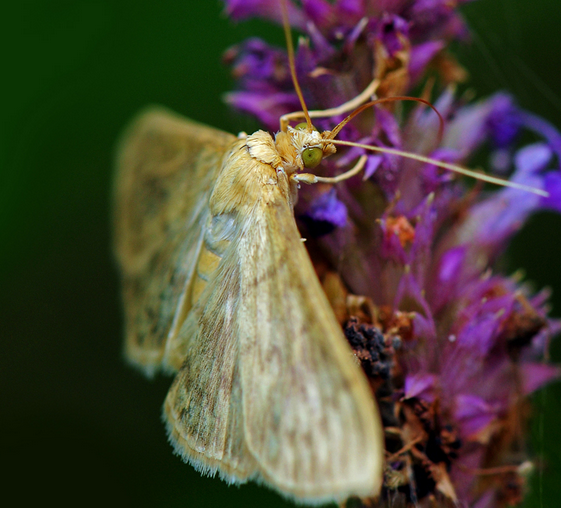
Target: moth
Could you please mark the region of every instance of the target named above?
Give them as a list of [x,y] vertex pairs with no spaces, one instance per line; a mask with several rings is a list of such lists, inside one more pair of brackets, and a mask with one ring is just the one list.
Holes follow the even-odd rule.
[[374,400],[366,379],[356,362],[317,278],[292,214],[298,186],[296,171],[304,169],[305,150],[320,149],[323,155],[334,150],[331,145],[318,145],[319,132],[288,128],[274,139],[262,130],[241,139],[188,120],[161,109],[150,109],[134,120],[120,147],[117,166],[115,232],[117,254],[122,273],[126,320],[126,356],[150,375],[160,369],[177,374],[165,400],[164,417],[172,444],[178,454],[203,473],[216,474],[232,484],[253,479],[303,503],[377,494],[381,484],[384,446],[382,429]]

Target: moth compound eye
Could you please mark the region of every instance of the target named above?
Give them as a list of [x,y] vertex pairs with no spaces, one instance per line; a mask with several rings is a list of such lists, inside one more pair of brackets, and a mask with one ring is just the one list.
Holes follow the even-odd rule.
[[[298,124],[293,128],[300,131],[307,131],[308,127],[308,124],[305,122],[303,122]],[[319,131],[313,126],[312,125],[313,130],[317,132]]]
[[317,147],[307,148],[302,152],[302,158],[305,168],[314,168],[319,165],[321,161],[323,156],[323,152],[321,148]]

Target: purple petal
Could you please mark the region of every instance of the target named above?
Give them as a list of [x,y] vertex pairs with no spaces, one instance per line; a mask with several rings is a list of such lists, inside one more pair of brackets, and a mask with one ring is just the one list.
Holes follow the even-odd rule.
[[465,436],[471,436],[481,431],[496,418],[496,410],[484,400],[477,396],[469,394],[460,394],[455,397],[455,406],[454,417],[458,422],[460,426],[461,434]]
[[[435,335],[435,329],[433,320],[431,310],[425,298],[423,291],[409,269],[406,269],[398,285],[394,300],[394,308],[399,309],[403,308],[402,302],[407,302],[406,310],[412,306],[422,311],[417,314],[423,314],[423,317],[427,319],[427,330],[431,337]],[[416,333],[419,331],[415,328]]]
[[499,148],[504,148],[512,145],[520,132],[522,125],[522,120],[520,110],[515,106],[511,96],[504,93],[498,93],[491,98],[490,101],[492,107],[487,119],[486,126],[492,138],[495,145]]
[[445,47],[445,43],[442,41],[428,41],[428,42],[421,44],[412,47],[411,53],[411,57],[408,70],[412,81],[416,82],[423,74],[427,65],[435,56],[439,52]]
[[456,280],[461,270],[466,254],[466,250],[465,246],[449,249],[441,258],[438,273],[438,278],[440,282],[445,284],[453,282]]
[[[253,17],[270,20],[282,25],[282,12],[278,0],[224,0],[226,7],[225,11],[228,16],[235,20],[247,19]],[[292,28],[297,28],[304,29],[306,21],[304,14],[291,2],[287,1],[289,22]]]
[[337,227],[344,227],[347,223],[347,210],[345,206],[337,197],[335,188],[331,188],[330,190],[322,194],[313,201],[306,215],[315,221],[327,222]]
[[369,24],[366,18],[362,18],[353,26],[351,30],[347,35],[345,39],[344,51],[347,53],[351,53],[355,50],[355,46],[360,36],[361,36],[368,32],[367,28]]
[[336,53],[335,48],[330,44],[328,40],[317,27],[314,23],[308,21],[307,26],[307,32],[309,36],[313,46],[314,55],[318,61],[323,61],[333,57]]
[[544,176],[544,188],[549,193],[549,197],[544,197],[541,199],[540,206],[545,209],[550,209],[561,213],[561,174],[558,172],[550,172]]
[[380,108],[375,108],[375,114],[376,122],[378,127],[385,135],[394,147],[401,147],[401,129],[394,115],[388,110]]
[[337,3],[337,9],[338,15],[340,15],[351,18],[357,20],[362,17],[366,15],[366,11],[365,0],[339,0]]
[[384,13],[380,21],[376,24],[377,28],[376,38],[381,42],[388,52],[389,56],[393,57],[395,53],[403,49],[404,45],[403,40],[408,38],[409,23],[401,17]]
[[469,154],[485,140],[487,118],[492,108],[492,104],[488,101],[484,101],[471,106],[467,106],[458,111],[456,117],[448,124],[442,145],[457,150],[462,154]]
[[[427,317],[423,316],[420,312],[416,312],[413,321],[413,329],[414,329],[416,338],[429,340],[431,341],[435,339],[436,335],[435,324],[433,319],[431,315]],[[427,358],[428,360],[432,353],[433,352],[428,350]]]
[[499,320],[496,315],[485,315],[474,318],[459,330],[457,336],[451,336],[440,355],[441,369],[441,381],[450,393],[461,392],[473,389],[473,383],[483,378],[486,356],[496,343]]
[[305,13],[310,20],[317,26],[321,28],[330,26],[334,20],[333,6],[324,0],[302,0],[302,5]]
[[559,367],[543,363],[525,363],[521,365],[522,392],[526,395],[532,393],[552,381],[559,378],[561,374],[561,370]]
[[552,124],[541,118],[525,111],[521,113],[522,121],[526,127],[541,135],[548,143],[557,156],[558,161],[561,161],[561,135],[557,129]]
[[[453,172],[444,170],[433,164],[428,163],[424,165],[420,171],[423,182],[423,191],[427,194],[437,190],[442,187],[442,185],[449,182],[455,178]],[[457,150],[446,148],[439,148],[429,155],[431,158],[442,162],[453,163],[457,162],[460,156]]]
[[405,18],[415,20],[411,32],[413,37],[422,37],[432,33],[436,36],[447,39],[454,38],[465,38],[468,33],[467,29],[461,18],[457,15],[455,5],[447,1],[437,0],[417,0],[411,3],[411,7]]
[[383,161],[383,157],[379,155],[368,155],[367,160],[364,171],[364,179],[370,178],[376,171],[382,162]]
[[544,143],[534,143],[534,144],[526,146],[518,151],[515,157],[515,165],[517,169],[517,175],[522,176],[528,174],[535,173],[545,168],[551,159],[553,154],[549,146]]
[[479,318],[470,323],[462,329],[458,335],[457,342],[457,346],[470,351],[470,354],[475,358],[483,358],[495,344],[497,336],[497,330],[501,319],[495,314],[491,314]]
[[441,256],[436,272],[436,283],[435,287],[429,289],[430,298],[435,314],[448,304],[454,301],[457,294],[458,288],[462,286],[461,284],[465,277],[465,263],[467,252],[467,246],[460,246],[448,250]]
[[[507,240],[523,226],[530,213],[537,209],[541,198],[534,194],[514,189],[503,189],[482,202],[473,207],[467,219],[461,227],[458,237],[459,243],[470,242],[474,253],[478,252],[492,258],[504,249]],[[540,187],[540,180],[530,181],[526,179],[523,183]]]
[[420,373],[413,375],[408,375],[405,380],[404,387],[404,399],[414,398],[419,398],[431,403],[435,397],[435,390],[437,387],[437,376],[430,374],[424,374]]
[[241,80],[242,84],[249,89],[255,90],[264,89],[271,91],[274,87],[283,86],[292,89],[292,83],[288,69],[288,60],[285,51],[273,47],[259,38],[252,38],[247,40],[242,44],[229,48],[224,56],[225,61],[233,66],[233,74],[236,79]]
[[409,264],[416,279],[421,287],[425,287],[426,272],[429,265],[432,261],[432,251],[434,236],[434,225],[436,217],[432,195],[428,195],[422,203],[411,212],[411,216],[416,218],[416,222],[414,230],[414,235],[409,254]]

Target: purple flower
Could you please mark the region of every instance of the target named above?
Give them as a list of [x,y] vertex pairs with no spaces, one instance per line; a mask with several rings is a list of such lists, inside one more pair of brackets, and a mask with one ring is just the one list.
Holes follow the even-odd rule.
[[[297,66],[300,83],[306,94],[306,99],[310,108],[337,106],[363,91],[375,75],[385,81],[380,85],[400,94],[406,92],[418,79],[450,40],[466,36],[466,29],[459,15],[449,2],[443,0],[408,2],[403,1],[341,0],[334,2],[323,0],[305,0],[299,5],[287,1],[291,26],[306,33],[311,42],[302,41],[298,49]],[[247,90],[269,90],[271,94],[291,92],[297,101],[291,83],[286,80],[288,76],[286,61],[282,68],[285,74],[280,80],[269,72],[271,61],[278,61],[279,50],[262,41],[251,39],[246,43],[231,50],[226,56],[232,59],[232,52],[239,58],[234,65],[234,74],[239,80],[241,88]],[[226,0],[226,12],[234,19],[239,20],[251,17],[258,17],[281,23],[282,19],[278,2],[270,0]],[[248,108],[246,104],[238,108],[245,112],[258,110],[262,102],[257,99],[254,108]],[[285,101],[281,113],[294,112],[289,101]],[[444,73],[455,73],[448,65],[440,69]],[[230,101],[234,107],[239,107],[234,94]]]
[[[341,151],[321,164],[328,176],[344,171],[362,154],[368,155],[364,173],[332,188],[324,186],[302,188],[295,213],[317,261],[336,270],[349,293],[366,297],[368,304],[360,308],[349,307],[345,332],[355,350],[362,348],[366,336],[377,336],[377,347],[385,353],[383,365],[361,362],[378,394],[385,425],[392,428],[386,440],[388,478],[400,474],[412,482],[397,486],[388,480],[382,494],[388,506],[424,506],[432,499],[480,508],[497,506],[508,474],[521,497],[525,483],[509,453],[516,444],[512,438],[521,421],[520,400],[560,375],[559,369],[543,361],[549,341],[561,326],[547,315],[547,293],[535,294],[519,279],[501,274],[495,265],[515,233],[539,210],[561,211],[561,135],[554,126],[520,108],[512,97],[502,92],[478,102],[466,103],[445,86],[434,102],[445,121],[442,139],[438,138],[439,117],[423,106],[399,108],[384,105],[366,112],[340,132],[339,139],[410,151],[440,161],[468,165],[476,153],[487,150],[490,155],[487,171],[548,192],[549,198],[511,188],[490,189],[465,181],[435,165],[382,153],[368,153],[359,147]],[[444,85],[462,78],[463,71],[446,51],[449,41],[466,39],[468,32],[456,8],[463,1],[431,0],[306,0],[288,4],[292,26],[308,35],[297,48],[295,67],[309,109],[331,109],[356,97],[376,78],[378,97],[404,95],[423,80],[429,67],[437,71]],[[253,38],[226,53],[240,87],[227,98],[234,107],[258,118],[268,129],[277,130],[280,115],[301,109],[288,73],[286,52]],[[281,23],[277,1],[226,1],[227,11],[236,19],[256,16]],[[315,121],[317,128],[329,130],[341,120],[343,116]],[[531,132],[537,140],[523,147],[524,132]],[[475,472],[488,471],[485,483]]]
[[331,232],[337,227],[344,227],[347,223],[347,210],[345,206],[337,197],[335,188],[331,188],[325,192],[313,197],[313,201],[306,206],[306,213],[300,217],[301,221],[307,224],[307,236],[317,237]]

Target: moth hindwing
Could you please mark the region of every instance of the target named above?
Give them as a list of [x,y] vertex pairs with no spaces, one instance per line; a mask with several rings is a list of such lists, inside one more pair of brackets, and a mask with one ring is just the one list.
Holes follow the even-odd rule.
[[282,494],[305,504],[344,499],[351,495],[368,496],[377,494],[382,481],[383,447],[382,427],[369,385],[353,356],[318,280],[295,223],[293,210],[298,184],[293,175],[303,168],[299,141],[285,137],[306,135],[292,129],[273,138],[262,130],[241,139],[176,116],[161,109],[148,110],[133,122],[119,148],[115,212],[116,249],[122,273],[126,324],[126,357],[150,375],[159,369],[177,373],[165,401],[164,416],[171,441],[177,453],[199,470],[236,484],[252,479],[265,483]]

